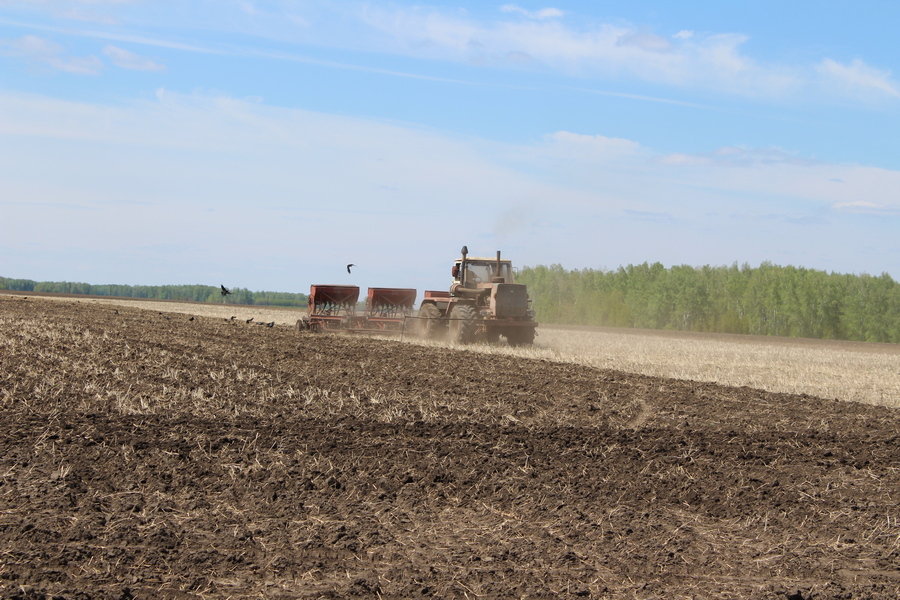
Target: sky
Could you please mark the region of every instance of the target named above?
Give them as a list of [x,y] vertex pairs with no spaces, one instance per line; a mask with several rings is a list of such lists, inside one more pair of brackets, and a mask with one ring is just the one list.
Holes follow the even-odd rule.
[[447,289],[453,260],[466,244],[471,255],[494,256],[498,249],[518,267],[559,264],[568,269],[609,269],[646,262],[690,266],[771,263],[844,273],[900,276],[900,48],[896,33],[900,4],[893,0],[693,1],[620,0],[546,3],[281,0],[0,0],[0,277],[142,285],[198,284],[305,293],[313,283]]

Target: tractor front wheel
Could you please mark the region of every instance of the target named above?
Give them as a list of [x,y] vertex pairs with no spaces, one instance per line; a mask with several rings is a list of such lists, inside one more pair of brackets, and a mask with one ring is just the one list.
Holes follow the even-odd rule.
[[418,312],[419,328],[420,337],[431,340],[436,340],[442,338],[444,331],[444,324],[441,319],[441,314],[439,309],[433,304],[428,303],[421,306]]

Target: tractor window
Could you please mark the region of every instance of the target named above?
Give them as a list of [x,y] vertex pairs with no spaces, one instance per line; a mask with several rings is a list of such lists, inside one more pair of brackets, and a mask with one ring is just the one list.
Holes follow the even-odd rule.
[[[496,276],[496,262],[484,263],[467,262],[466,283],[470,285],[474,284],[491,282],[492,278]],[[500,265],[500,271],[499,276],[504,278],[506,283],[512,283],[510,266],[507,262]]]

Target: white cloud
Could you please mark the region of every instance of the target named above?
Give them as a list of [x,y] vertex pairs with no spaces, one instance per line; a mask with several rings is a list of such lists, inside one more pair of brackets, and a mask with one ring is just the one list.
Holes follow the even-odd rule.
[[900,171],[849,164],[836,164],[800,157],[777,148],[746,148],[724,147],[707,155],[674,154],[662,157],[658,162],[669,169],[669,173],[685,186],[698,189],[714,190],[727,196],[742,196],[750,198],[780,198],[785,201],[802,202],[837,211],[870,212],[900,212]]
[[622,46],[632,46],[644,50],[652,52],[665,52],[672,49],[672,44],[664,38],[648,32],[636,32],[620,37],[617,43]]
[[[833,204],[833,208],[844,211],[862,213],[881,213],[886,211],[887,207],[884,205],[879,203],[867,201],[849,201],[845,202],[840,202]],[[894,210],[899,209],[896,206]]]
[[697,156],[679,153],[675,153],[660,157],[658,160],[659,163],[665,165],[700,166],[705,166],[711,164],[711,159],[707,157]]
[[[455,252],[461,242],[456,231],[434,226],[445,221],[447,205],[470,214],[488,214],[484,230],[490,235],[492,216],[512,204],[550,195],[545,186],[498,164],[489,158],[488,144],[475,140],[461,140],[418,129],[299,110],[277,108],[224,96],[186,95],[160,90],[156,99],[122,106],[69,102],[31,95],[0,94],[0,137],[16,142],[0,144],[0,161],[16,176],[4,179],[0,203],[18,202],[17,214],[24,228],[45,218],[56,248],[70,244],[98,250],[101,238],[112,255],[132,251],[138,240],[154,239],[159,245],[188,240],[205,250],[202,256],[231,264],[249,280],[260,275],[259,264],[280,265],[279,283],[258,283],[260,289],[297,289],[284,274],[297,274],[298,265],[282,264],[284,256],[304,257],[302,284],[331,278],[322,265],[344,251],[356,257],[367,255],[372,273],[395,264],[391,251],[409,255],[411,248],[446,244]],[[429,273],[446,258],[420,255],[404,262],[395,284],[387,277],[370,285],[417,285],[408,273]],[[90,214],[48,208],[41,204],[53,199],[77,200]],[[28,247],[28,239],[19,235],[5,239],[9,246]],[[444,286],[442,268],[432,286]],[[329,248],[324,256],[308,248]],[[373,236],[381,240],[373,252]]]
[[[179,264],[224,262],[250,282],[265,275],[277,281],[260,280],[259,288],[297,289],[290,277],[302,270],[305,284],[331,278],[320,262],[335,257],[336,273],[349,261],[334,256],[336,249],[356,257],[368,252],[368,264],[392,265],[392,255],[428,247],[404,264],[396,285],[419,285],[407,273],[429,273],[463,242],[490,255],[494,243],[520,263],[582,266],[594,256],[611,266],[652,259],[695,264],[782,259],[783,253],[802,247],[811,254],[841,256],[830,268],[849,268],[848,250],[829,242],[839,232],[846,240],[852,225],[839,213],[900,214],[900,172],[809,160],[776,148],[725,147],[707,154],[661,154],[628,139],[559,130],[531,144],[504,144],[399,125],[264,105],[260,102],[206,94],[187,95],[160,90],[155,99],[121,106],[69,102],[38,96],[0,93],[0,160],[8,168],[0,200],[26,225],[43,223],[54,248],[67,244],[112,254],[135,253],[136,239],[171,245],[190,238],[194,246]],[[448,204],[473,217],[467,240],[459,241],[457,229],[443,227]],[[27,226],[8,239],[9,246],[28,247]],[[328,252],[296,265],[308,247],[328,248]],[[900,256],[895,268],[881,264],[854,267],[900,272]],[[269,265],[283,274],[260,274],[260,264]],[[392,245],[372,251],[373,236]],[[134,257],[144,270],[156,258]],[[78,204],[63,208],[44,206],[47,202]],[[753,228],[733,214],[756,219]],[[442,277],[419,287],[443,286]],[[823,267],[800,257],[800,265]],[[371,285],[394,285],[383,279]]]
[[641,149],[638,143],[627,139],[606,137],[601,135],[591,135],[581,134],[564,131],[560,131],[546,137],[558,151],[564,151],[572,154],[572,158],[579,158],[583,160],[595,160],[599,157],[615,158],[631,157],[639,153]]
[[542,20],[540,19],[558,18],[564,16],[564,12],[555,8],[545,8],[533,11],[530,11],[514,4],[507,4],[500,7],[500,11],[508,13],[517,13],[532,19]]
[[250,16],[256,16],[260,14],[260,11],[254,3],[247,0],[238,0],[237,5],[241,11]]
[[149,59],[113,45],[108,45],[103,49],[103,53],[111,60],[113,64],[122,68],[133,70],[152,71],[166,71],[166,66]]
[[818,70],[825,80],[825,84],[849,94],[869,96],[876,95],[900,98],[900,88],[891,78],[891,70],[880,70],[870,66],[860,60],[856,59],[845,65],[831,59],[824,59],[819,65]]
[[[465,16],[447,14],[431,8],[417,8],[390,10],[369,6],[361,16],[365,23],[385,35],[394,50],[439,59],[472,61],[473,44],[478,44],[477,64],[500,65],[511,51],[534,58],[534,64],[582,77],[601,78],[615,76],[673,85],[717,89],[731,93],[755,96],[771,96],[784,94],[804,85],[802,69],[759,64],[743,53],[742,49],[749,38],[744,34],[730,33],[700,35],[682,31],[668,39],[653,32],[635,26],[605,23],[569,27],[562,19],[544,20],[501,20],[494,22],[480,22]],[[507,12],[521,13],[517,6],[508,6]]]
[[57,43],[32,35],[26,35],[21,38],[0,41],[0,52],[8,56],[19,58],[34,66],[48,67],[52,69],[74,74],[87,75],[96,75],[105,67],[97,56],[77,57],[67,55],[63,47]]

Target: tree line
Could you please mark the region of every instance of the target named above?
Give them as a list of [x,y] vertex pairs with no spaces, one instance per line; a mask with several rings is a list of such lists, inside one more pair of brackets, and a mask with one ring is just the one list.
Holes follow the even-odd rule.
[[[660,263],[623,266],[615,270],[568,270],[560,265],[525,267],[519,270],[517,282],[527,284],[539,321],[549,323],[729,333],[900,343],[900,285],[884,272],[881,276],[841,274],[764,262],[758,267],[744,265],[694,267],[683,265],[667,268]],[[0,289],[184,301],[305,307],[309,297],[305,294],[232,288],[230,294],[223,297],[219,287],[203,285],[165,285],[159,286],[103,285],[69,282],[40,282],[0,277]]]
[[0,277],[0,289],[20,291],[124,297],[128,298],[200,302],[298,307],[307,307],[308,295],[300,293],[261,291],[251,291],[245,288],[230,288],[228,295],[223,296],[220,287],[205,285],[169,285],[151,286],[112,284],[95,285],[78,282],[38,282],[26,279],[15,279]]
[[551,323],[730,333],[900,343],[900,285],[884,272],[881,276],[841,274],[763,262],[758,268],[745,265],[691,267],[683,265],[666,268],[661,263],[630,265],[613,270],[567,270],[560,265],[525,267],[518,272],[517,282],[527,284],[539,321]]

